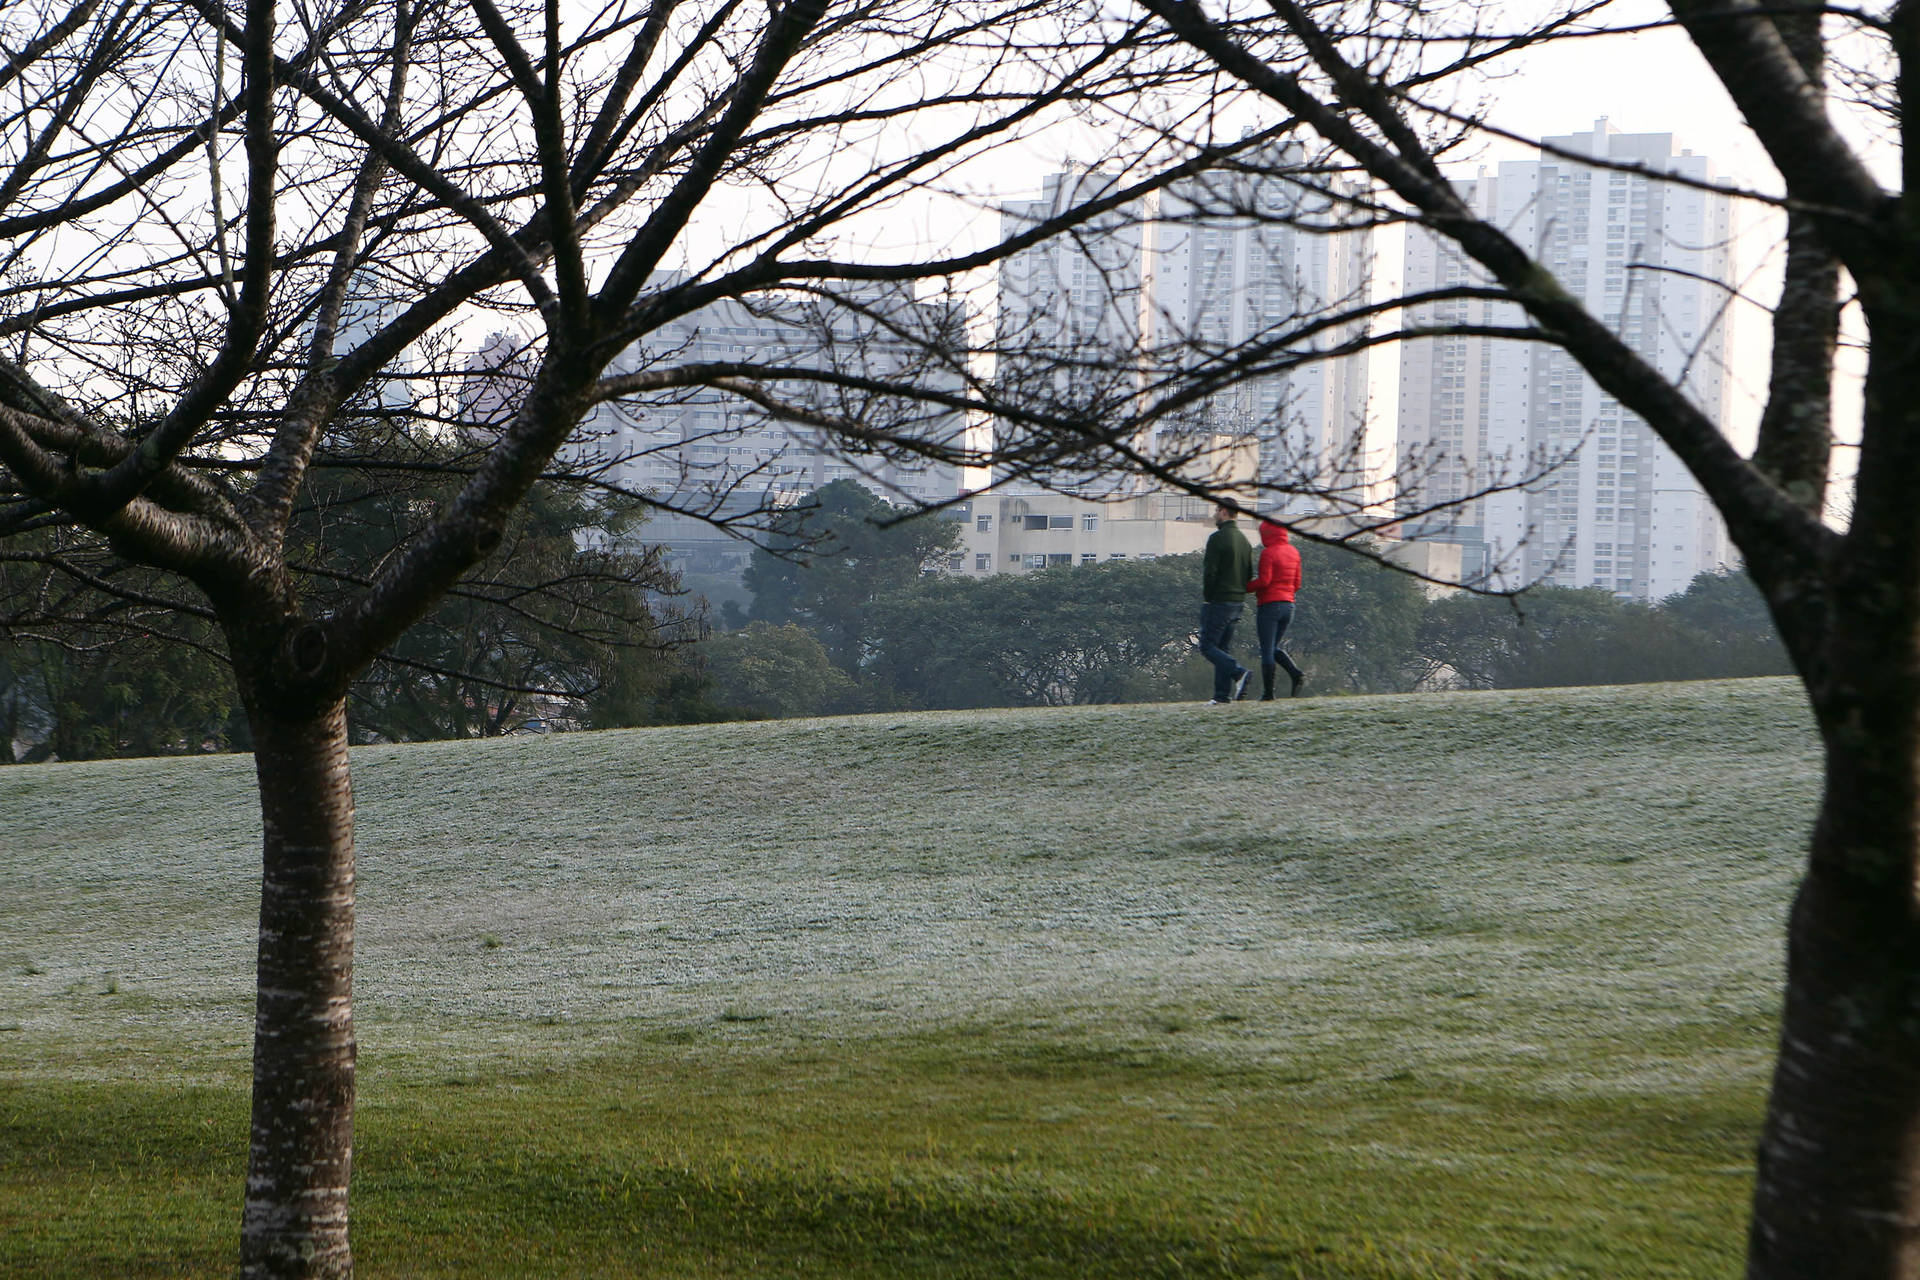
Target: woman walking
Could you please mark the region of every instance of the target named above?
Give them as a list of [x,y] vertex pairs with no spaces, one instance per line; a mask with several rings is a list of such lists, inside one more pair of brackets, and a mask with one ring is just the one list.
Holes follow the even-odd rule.
[[1255,594],[1257,602],[1256,625],[1264,689],[1262,700],[1274,700],[1276,667],[1285,667],[1291,681],[1291,696],[1298,696],[1306,676],[1280,644],[1293,616],[1295,596],[1302,579],[1299,551],[1291,545],[1289,530],[1275,522],[1263,519],[1258,527],[1262,544],[1256,577],[1247,583],[1247,589]]

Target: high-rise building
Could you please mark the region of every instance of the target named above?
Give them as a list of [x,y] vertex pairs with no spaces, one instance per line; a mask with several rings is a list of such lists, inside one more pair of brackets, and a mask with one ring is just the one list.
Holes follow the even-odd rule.
[[[333,335],[332,355],[342,357],[371,339],[403,312],[405,291],[385,281],[377,268],[365,263],[351,273]],[[379,375],[371,380],[360,396],[354,409],[387,414],[404,414],[414,408],[415,392],[412,383],[414,368],[410,354],[404,350],[389,361]],[[316,324],[311,319],[300,328],[303,346],[311,341]]]
[[[1085,221],[1065,233],[1046,236],[1007,257],[999,266],[994,385],[1005,402],[1059,421],[1083,422],[1095,430],[1132,411],[1138,391],[1142,312],[1142,238],[1149,205],[1136,199]],[[1008,415],[994,425],[995,469],[1001,477],[1037,469],[1056,489],[1096,497],[1126,490],[1133,480],[1104,472],[1093,438],[1024,423]],[[1117,191],[1124,180],[1115,174],[1094,170],[1046,175],[1038,200],[1006,202],[1001,209],[1001,235],[1006,240],[1033,231],[1086,203]]]
[[[1356,323],[1303,335],[1299,324],[1365,298],[1370,278],[1369,240],[1364,232],[1339,232],[1336,201],[1313,186],[1277,175],[1304,162],[1296,144],[1254,169],[1196,176],[1015,253],[1000,268],[998,296],[998,384],[1010,397],[1098,427],[1139,408],[1160,388],[1184,385],[1186,377],[1263,341],[1280,351],[1326,350],[1365,327]],[[1177,458],[1215,484],[1276,485],[1311,474],[1358,503],[1365,494],[1366,358],[1361,354],[1235,382],[1154,424],[1135,444],[1160,459]],[[1120,185],[1115,174],[1082,172],[1046,176],[1040,198],[1003,206],[1002,234],[1018,234]],[[1064,466],[1052,469],[1052,486],[1082,494],[1128,490],[1130,482]],[[1326,495],[1264,493],[1261,505],[1300,513],[1326,509]],[[996,443],[1011,442],[1016,462],[1025,436],[1017,425],[1001,423]]]
[[[1371,240],[1364,231],[1339,232],[1340,208],[1327,191],[1262,172],[1223,171],[1185,179],[1162,195],[1145,239],[1143,338],[1150,371],[1189,371],[1258,347],[1272,357],[1326,351],[1365,332],[1365,323],[1351,320],[1322,329],[1319,323],[1366,301],[1371,281]],[[1188,423],[1169,424],[1177,432],[1188,426],[1255,445],[1248,453],[1257,481],[1266,486],[1298,486],[1298,492],[1261,491],[1260,505],[1283,514],[1346,513],[1371,501],[1366,429],[1368,362],[1364,350],[1336,359],[1305,359],[1287,371],[1236,382],[1197,405]],[[1302,166],[1304,152],[1294,143],[1264,170]]]
[[[1600,586],[1625,598],[1658,601],[1732,560],[1723,524],[1696,482],[1646,424],[1601,390],[1569,355],[1552,345],[1461,333],[1407,343],[1400,360],[1399,439],[1410,533],[1464,544],[1467,575],[1501,585]],[[1457,187],[1469,205],[1530,251],[1566,288],[1717,423],[1725,423],[1728,285],[1731,281],[1729,199],[1702,188],[1661,179],[1665,173],[1704,183],[1714,175],[1708,158],[1674,148],[1672,134],[1621,134],[1601,119],[1590,132],[1545,139],[1539,160],[1506,162]],[[1415,227],[1407,236],[1405,287],[1408,293],[1488,283],[1485,274],[1448,242]],[[1517,306],[1465,298],[1427,304],[1409,312],[1413,325],[1509,326],[1526,323]]]
[[[681,570],[708,586],[735,579],[751,557],[752,545],[721,530],[727,521],[788,504],[835,480],[852,480],[897,503],[928,506],[955,498],[962,486],[960,466],[886,444],[887,436],[958,448],[966,440],[963,414],[928,401],[827,386],[802,377],[770,382],[765,389],[776,396],[876,428],[874,445],[861,449],[855,438],[781,418],[740,396],[707,385],[605,401],[586,418],[568,450],[569,462],[598,468],[605,479],[657,496],[666,508],[650,519],[641,536],[667,548]],[[842,291],[846,306],[771,296],[714,303],[661,325],[614,359],[605,375],[610,378],[681,366],[730,363],[836,371],[878,381],[960,391],[963,381],[954,369],[962,317],[955,307],[915,299],[907,286],[870,285]]]

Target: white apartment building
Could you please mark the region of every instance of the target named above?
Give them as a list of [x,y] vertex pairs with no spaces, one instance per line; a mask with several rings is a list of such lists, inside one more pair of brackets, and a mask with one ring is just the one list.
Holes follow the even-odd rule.
[[[1506,585],[1600,586],[1626,598],[1658,601],[1733,560],[1723,524],[1697,484],[1647,425],[1600,390],[1571,357],[1552,345],[1472,336],[1444,336],[1408,343],[1401,354],[1399,420],[1403,497],[1412,535],[1459,541],[1469,549],[1464,572]],[[1469,204],[1538,256],[1566,287],[1718,423],[1726,420],[1727,289],[1716,282],[1730,281],[1730,202],[1709,191],[1564,158],[1554,151],[1706,181],[1714,175],[1708,158],[1674,148],[1672,134],[1621,134],[1603,119],[1589,132],[1545,139],[1539,160],[1506,163],[1458,185]],[[1453,246],[1415,227],[1407,234],[1405,288],[1409,293],[1487,281]],[[1454,299],[1412,310],[1414,324],[1523,324],[1518,307]],[[1421,517],[1419,512],[1448,502],[1460,505]],[[1524,480],[1524,486],[1488,494],[1486,490]]]
[[[1339,213],[1327,195],[1271,174],[1222,174],[1193,177],[1152,198],[1118,208],[1084,228],[1037,242],[1002,264],[998,293],[998,380],[1011,395],[1046,400],[1050,409],[1096,422],[1136,406],[1160,379],[1203,366],[1222,354],[1262,340],[1293,350],[1328,348],[1358,331],[1354,324],[1306,338],[1291,335],[1298,322],[1367,295],[1371,245],[1366,233],[1328,234]],[[1284,484],[1289,478],[1339,476],[1359,501],[1365,489],[1366,358],[1359,354],[1232,386],[1157,426],[1137,445],[1165,459],[1175,456],[1216,484]],[[1121,183],[1116,174],[1086,172],[1046,176],[1039,200],[1009,203],[1002,211],[1003,235],[1025,230]],[[1053,486],[1089,496],[1128,491],[1124,479],[1099,480],[1069,467],[1052,475]],[[1293,515],[1319,510],[1326,504],[1267,494],[1261,505]],[[1299,165],[1303,154],[1293,145],[1266,167]],[[1001,424],[999,439],[1019,441],[1019,429]]]
[[[689,511],[708,511],[722,518],[793,501],[835,480],[852,479],[894,502],[935,505],[962,491],[960,466],[930,463],[903,453],[855,453],[827,432],[771,417],[752,403],[714,388],[698,388],[601,403],[586,420],[569,451],[604,466],[608,477],[633,490],[649,491]],[[898,329],[933,340],[958,326],[959,315],[943,305],[918,302],[904,288],[862,287],[857,299],[865,313],[772,299],[718,302],[663,325],[613,360],[608,376],[694,363],[736,361],[847,371],[878,378],[909,376],[916,385],[960,384],[926,359],[926,345],[895,336]],[[751,557],[752,544],[726,535],[705,519],[665,513],[651,517],[642,536],[667,548],[681,570],[709,582],[737,577]],[[837,412],[869,413],[889,429],[939,443],[959,444],[965,436],[962,414],[905,398],[829,402]],[[833,395],[796,379],[769,389],[804,403]]]
[[[1366,301],[1371,281],[1371,240],[1365,232],[1328,233],[1341,216],[1333,200],[1319,191],[1268,174],[1218,173],[1195,176],[1166,191],[1145,236],[1143,335],[1150,372],[1193,368],[1212,357],[1258,344],[1299,353],[1328,349],[1365,331],[1356,321],[1305,336],[1299,326]],[[1254,480],[1264,487],[1306,480],[1328,497],[1260,491],[1259,506],[1279,514],[1301,516],[1365,505],[1370,497],[1366,431],[1368,364],[1363,352],[1335,360],[1308,360],[1288,372],[1242,382],[1207,399],[1176,431],[1196,427],[1220,437],[1253,442]],[[1278,157],[1275,165],[1301,165],[1304,156],[1296,143]]]
[[[404,291],[384,281],[375,267],[366,263],[352,272],[333,335],[332,354],[340,358],[367,342],[405,310]],[[416,392],[412,384],[415,371],[410,353],[404,349],[369,383],[355,407],[387,414],[403,414],[415,407]],[[316,326],[311,318],[300,327],[301,356],[312,340]]]
[[[1007,257],[999,268],[994,350],[996,388],[1009,401],[1096,424],[1131,410],[1138,387],[1138,361],[1141,348],[1143,236],[1149,205],[1135,200],[1063,234],[1049,236]],[[1001,237],[1010,238],[1037,228],[1084,203],[1115,190],[1124,182],[1120,175],[1094,170],[1046,175],[1038,199],[1005,203],[1001,210]],[[1044,448],[1040,459],[1055,487],[1089,496],[1126,491],[1132,479],[1103,474],[1098,463],[1078,467],[1070,444]],[[1002,419],[995,425],[995,453],[1008,466],[1022,466],[1036,439],[1020,425]]]

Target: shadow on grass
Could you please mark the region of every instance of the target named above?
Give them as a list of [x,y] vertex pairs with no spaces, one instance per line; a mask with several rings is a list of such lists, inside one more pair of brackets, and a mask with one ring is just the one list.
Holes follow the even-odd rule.
[[[647,1158],[604,1148],[605,1134],[576,1132],[581,1151],[565,1155],[566,1132],[548,1117],[531,1149],[519,1145],[505,1097],[484,1100],[464,1127],[456,1111],[363,1111],[355,1174],[355,1244],[359,1276],[530,1278],[655,1276],[856,1277],[1297,1277],[1301,1280],[1389,1280],[1514,1274],[1501,1267],[1423,1258],[1393,1245],[1326,1244],[1245,1207],[1200,1213],[1185,1199],[1091,1189],[1033,1167],[994,1169],[975,1162],[890,1160],[838,1168],[700,1147],[692,1156]],[[12,1089],[0,1100],[0,1274],[19,1280],[224,1276],[232,1272],[244,1161],[246,1101],[240,1090],[51,1082]]]
[[545,1161],[540,1166],[472,1166],[477,1183],[463,1188],[373,1174],[361,1185],[358,1248],[366,1274],[490,1277],[672,1275],[784,1277],[1299,1277],[1303,1280],[1397,1280],[1470,1274],[1467,1268],[1384,1254],[1367,1257],[1285,1238],[1266,1223],[1254,1231],[1173,1229],[1149,1206],[1084,1203],[1019,1178],[842,1175],[754,1164],[704,1168],[653,1166],[609,1174]]

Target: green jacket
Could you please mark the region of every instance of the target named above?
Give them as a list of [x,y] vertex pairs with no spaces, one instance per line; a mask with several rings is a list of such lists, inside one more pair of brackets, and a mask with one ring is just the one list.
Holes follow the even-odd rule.
[[1203,600],[1210,603],[1243,603],[1247,592],[1247,584],[1255,575],[1255,555],[1251,545],[1236,523],[1230,522],[1218,527],[1206,543],[1203,564]]

